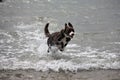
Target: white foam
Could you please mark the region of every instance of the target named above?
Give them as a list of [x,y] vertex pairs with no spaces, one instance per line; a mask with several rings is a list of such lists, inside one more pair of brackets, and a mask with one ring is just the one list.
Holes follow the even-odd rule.
[[75,44],[68,44],[67,47],[69,48],[80,47],[79,45]]
[[120,42],[114,42],[114,44],[120,44]]
[[[77,71],[79,69],[85,69],[89,70],[91,68],[95,68],[110,69],[119,69],[120,67],[119,65],[120,63],[116,61],[114,62],[109,62],[108,60],[104,59],[97,59],[96,57],[96,60],[93,56],[92,58],[86,55],[87,56],[86,58],[88,59],[82,58],[84,59],[83,62],[79,63],[78,61],[78,63],[74,62],[71,60],[67,61],[63,59],[57,60],[40,60],[36,62],[32,62],[27,60],[23,61],[21,61],[15,58],[16,59],[2,59],[1,62],[0,62],[3,67],[3,68],[10,69],[27,69],[31,68],[37,70],[48,71],[46,70],[52,69],[54,71],[59,71],[59,69],[62,69],[66,71],[68,70],[73,71]],[[12,65],[10,65],[10,62],[12,62]]]
[[48,54],[47,53],[47,45],[45,43],[47,42],[44,41],[42,42],[41,43],[39,46],[37,50],[40,57],[41,56]]
[[4,68],[9,69],[27,69],[31,68],[37,70],[48,71],[46,70],[52,69],[54,71],[59,71],[59,69],[62,69],[66,71],[68,70],[73,71],[77,71],[79,69],[87,69],[87,70],[91,68],[100,68],[107,69],[111,68],[112,69],[116,69],[120,68],[119,63],[120,62],[107,63],[103,63],[103,61],[99,61],[96,63],[88,62],[90,61],[83,63],[77,64],[70,61],[66,61],[62,59],[60,60],[53,60],[49,61],[41,60],[39,62],[33,63],[29,61],[17,61],[16,59],[16,62],[13,58],[14,61],[10,61],[14,63],[12,65],[14,66],[9,65],[10,62],[6,61],[3,62],[6,64],[1,63],[4,65]]

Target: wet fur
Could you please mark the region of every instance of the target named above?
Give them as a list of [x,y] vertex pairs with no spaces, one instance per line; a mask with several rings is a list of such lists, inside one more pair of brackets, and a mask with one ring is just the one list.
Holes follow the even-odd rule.
[[[47,43],[48,47],[48,53],[50,51],[52,46],[56,46],[60,51],[64,51],[64,49],[67,45],[69,41],[73,38],[74,34],[74,30],[72,24],[70,23],[68,23],[68,26],[65,22],[65,29],[60,30],[62,31],[56,32],[55,32],[51,34],[50,33],[48,29],[49,24],[48,22],[45,26],[44,30],[46,37],[48,37]],[[70,35],[70,33],[71,33],[71,34]]]

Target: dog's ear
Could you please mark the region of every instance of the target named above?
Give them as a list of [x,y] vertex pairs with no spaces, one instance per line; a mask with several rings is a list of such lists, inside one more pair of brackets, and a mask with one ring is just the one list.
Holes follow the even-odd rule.
[[73,25],[69,22],[68,23],[69,27],[72,27],[73,29]]
[[66,22],[65,24],[65,28],[67,28],[68,27]]
[[68,27],[66,22],[65,24],[65,31],[66,31]]

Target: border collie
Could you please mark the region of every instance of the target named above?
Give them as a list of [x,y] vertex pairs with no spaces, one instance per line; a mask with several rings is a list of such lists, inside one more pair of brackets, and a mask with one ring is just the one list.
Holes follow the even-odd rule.
[[44,34],[45,32],[46,37],[48,37],[47,43],[48,47],[48,48],[47,52],[51,51],[51,47],[54,46],[59,50],[62,51],[64,51],[64,49],[67,45],[69,41],[73,38],[75,30],[74,32],[74,30],[73,26],[69,21],[68,25],[66,22],[65,24],[65,28],[58,32],[50,33],[48,29],[49,23],[46,24],[44,30]]

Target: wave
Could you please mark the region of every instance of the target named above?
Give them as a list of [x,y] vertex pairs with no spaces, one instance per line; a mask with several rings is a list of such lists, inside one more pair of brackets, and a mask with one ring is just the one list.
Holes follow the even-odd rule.
[[[70,71],[86,70],[95,69],[120,69],[120,63],[119,54],[114,52],[109,52],[108,50],[102,51],[98,48],[93,48],[90,46],[83,47],[83,46],[76,42],[70,42],[66,48],[67,49],[63,52],[58,52],[55,54],[50,53],[49,55],[47,52],[47,46],[46,42],[47,38],[44,36],[43,29],[43,24],[41,23],[34,23],[36,24],[26,25],[24,24],[16,26],[17,29],[14,31],[10,31],[0,30],[0,69],[32,69],[44,71],[50,70],[57,71],[61,70],[61,69],[65,71],[69,70]],[[74,38],[77,39],[77,38],[78,37]]]

